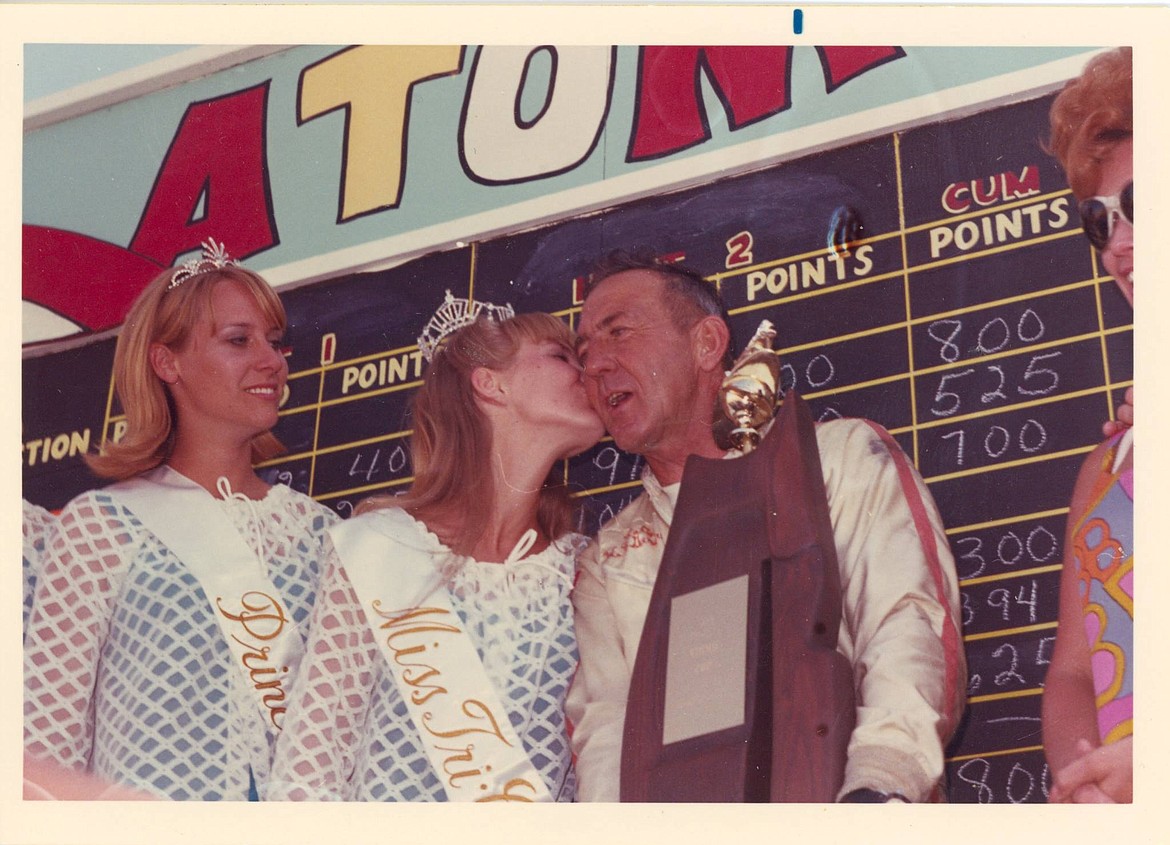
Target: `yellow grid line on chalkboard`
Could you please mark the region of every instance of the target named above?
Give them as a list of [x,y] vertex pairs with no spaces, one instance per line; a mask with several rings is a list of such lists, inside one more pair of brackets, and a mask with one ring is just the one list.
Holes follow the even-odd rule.
[[958,762],[981,758],[996,757],[1039,751],[1043,750],[1043,745],[1033,745],[1009,749],[987,752],[959,755],[946,758],[946,762]]
[[[842,386],[819,391],[815,391],[801,394],[802,398],[807,400],[849,392],[883,384],[893,383],[910,378],[909,372],[903,372]],[[913,423],[908,429],[916,428]]]
[[333,499],[357,493],[370,492],[411,483],[415,478],[411,476],[385,482],[381,482],[338,491],[330,491],[314,497],[317,501],[323,501],[327,499]]
[[421,379],[417,379],[411,381],[375,390],[362,392],[351,396],[344,396],[321,401],[321,406],[324,407],[332,406],[374,397],[400,391],[406,389],[419,386],[423,383]]
[[[365,446],[408,437],[414,432],[411,428],[401,431],[377,436],[327,447],[315,448],[315,454],[328,454]],[[256,465],[261,467],[309,457],[314,453],[308,452],[289,455],[283,455]]]
[[999,581],[1058,571],[1062,568],[1062,563],[1042,566],[978,577],[958,581],[961,588]]
[[[410,476],[383,482],[376,483],[338,491],[332,491],[313,497],[316,501],[323,501],[329,499],[334,499],[349,495],[374,491],[413,483],[414,477]],[[570,494],[574,499],[604,492],[608,492],[628,487],[634,487],[642,485],[640,481],[635,481],[604,488],[598,488],[594,490],[575,491]]]
[[806,343],[781,348],[777,350],[782,358],[785,354],[812,349],[820,349],[830,344],[841,343],[872,336],[901,329],[908,325],[905,320],[865,329],[849,333]]
[[329,372],[349,366],[400,354],[418,352],[418,345],[408,345],[392,349],[384,350],[348,359],[333,362],[327,365],[318,365],[289,375],[290,380],[316,373],[320,371]]
[[1059,286],[1047,287],[1040,291],[1034,291],[990,301],[982,302],[948,311],[936,313],[913,319],[915,324],[920,324],[954,316],[961,316],[981,310],[988,310],[1005,305],[1023,301],[1034,301],[1040,298],[1088,287],[1098,287],[1102,284],[1099,278],[1090,278],[1083,280],[1064,284]]
[[[989,303],[982,303],[966,308],[906,321],[889,323],[850,333],[821,339],[807,343],[779,348],[778,352],[781,356],[804,350],[822,348],[827,345],[841,343],[894,331],[949,316],[954,316],[1007,304],[1025,299],[1036,299],[1035,293],[1020,297],[1013,297]],[[1041,350],[1098,337],[1102,331],[1107,335],[1133,330],[1131,325],[1095,331],[1002,351],[919,369],[914,369],[911,360],[911,369],[901,375],[916,375],[929,374],[975,362],[993,361],[1000,358],[1018,355],[1030,350]],[[1076,288],[1100,285],[1098,280],[1090,280],[1047,290],[1043,294],[1057,293]],[[748,306],[752,310],[757,310],[756,306]],[[815,394],[806,394],[807,399]],[[871,383],[882,383],[879,379]]]
[[120,418],[124,419],[126,415],[111,416],[115,391],[115,386],[113,373],[112,372],[109,380],[105,413],[105,419],[102,430],[102,439],[103,444],[109,437],[109,427],[111,423]]
[[[1113,385],[1111,378],[1103,310],[1101,298],[1101,288],[1099,285],[1095,291],[1095,302],[1098,325],[1102,333],[1100,341],[1106,392],[1106,414],[1109,420],[1114,420],[1115,416],[1111,396]],[[1098,258],[1096,250],[1091,250],[1091,257],[1094,275],[1098,275],[1100,271],[1098,264]]]
[[[380,435],[364,439],[316,449],[315,454],[328,454],[408,437],[413,434],[413,429],[407,429],[384,435]],[[275,458],[256,464],[260,468],[312,457],[314,452],[307,451],[299,453],[281,455]],[[598,488],[602,493],[611,489],[619,489],[625,486],[636,486],[642,482],[634,481],[623,484],[616,485],[612,488]],[[599,443],[612,442],[612,436],[605,435]],[[302,410],[309,410],[313,406],[305,406]],[[574,493],[576,497],[587,493]]]
[[949,536],[955,534],[986,528],[996,527],[1021,521],[1026,521],[1068,514],[1069,507],[1060,508],[1009,517],[950,528],[944,532]]
[[971,642],[999,637],[1006,637],[1014,634],[1035,632],[1054,629],[1058,626],[1056,621],[1040,623],[1027,626],[990,631],[967,635],[963,637],[964,642]]
[[1086,454],[1095,448],[1097,444],[1091,444],[1087,446],[1074,448],[1038,456],[1023,458],[987,466],[977,467],[929,477],[923,479],[927,484],[980,474],[986,472],[996,471],[1048,461],[1070,456]]
[[[966,414],[940,418],[919,423],[915,426],[904,426],[897,429],[890,429],[890,433],[906,433],[916,428],[921,430],[964,421],[972,420],[1013,410],[1021,410],[1099,393],[1106,389],[1102,386],[1096,386],[1075,391],[1014,403],[1007,404]],[[835,388],[803,394],[805,399],[815,399],[854,391],[882,384],[892,383],[908,378],[909,373],[899,373],[863,382],[859,382]],[[1114,386],[1125,386],[1133,382],[1116,382]]]
[[[311,496],[317,482],[317,465],[318,447],[321,442],[321,421],[322,401],[325,397],[325,383],[324,338],[322,338],[322,345],[319,351],[317,361],[319,365],[316,369],[319,374],[317,381],[317,405],[312,422],[312,451],[309,456],[309,495]],[[334,344],[337,340],[337,336],[332,334]]]
[[1095,386],[1075,391],[1038,398],[1011,404],[1007,404],[962,415],[947,417],[920,423],[918,428],[927,429],[958,422],[963,422],[994,415],[1008,411],[1021,410],[1078,398],[1103,392],[1106,389],[1102,386]]
[[912,434],[912,459],[915,466],[919,465],[920,458],[918,429],[919,423],[915,385],[915,366],[913,336],[913,310],[911,305],[908,250],[900,143],[901,133],[893,133],[893,150],[895,162],[900,250],[901,254],[903,291],[905,308],[905,332],[909,365],[908,371]]
[[474,301],[474,288],[478,250],[478,241],[472,241],[470,245],[469,256],[469,267],[468,290],[467,300]]
[[982,695],[968,697],[967,702],[971,704],[985,703],[995,701],[1039,696],[1043,694],[1043,687],[1038,687],[1023,690],[1007,691],[999,693],[990,693]]
[[922,272],[958,263],[965,263],[974,259],[985,257],[1076,236],[1080,234],[1080,230],[1070,230],[1046,235],[1038,236],[1028,240],[1023,240],[981,250],[969,252],[948,258],[916,265],[910,268],[910,272]]
[[[1006,404],[966,414],[940,418],[919,423],[915,426],[904,426],[899,429],[899,433],[915,429],[925,429],[1001,413],[1011,410],[1020,410],[1098,393],[1105,390],[1104,386],[1096,386],[1075,391],[1014,403]],[[899,373],[893,375],[880,377],[869,381],[852,383],[844,386],[802,394],[805,399],[816,399],[899,381],[910,377],[908,373]],[[1125,386],[1133,382],[1118,382],[1113,386]]]
[[979,364],[1000,360],[1011,357],[1016,357],[1028,352],[1042,351],[1058,347],[1070,346],[1077,343],[1098,338],[1101,333],[1100,329],[1089,332],[1055,339],[1043,342],[963,359],[927,367],[920,370],[918,374],[929,375],[954,369],[975,363]]
[[[905,262],[903,268],[838,284],[828,285],[785,296],[780,296],[730,309],[728,313],[732,316],[788,303],[894,279],[905,275],[959,263],[965,263],[974,259],[1044,243],[1057,239],[1075,236],[1079,231],[1071,230],[1025,240],[912,266]],[[970,310],[978,310],[989,307],[989,303],[979,303],[971,306]],[[876,237],[870,240],[889,239],[898,236],[899,232]],[[783,258],[774,263],[783,263],[799,260],[801,256]],[[1094,279],[1084,284],[1096,284],[1100,280]],[[807,255],[818,254],[826,250],[818,250]],[[1063,288],[1052,288],[1053,293]],[[926,319],[937,319],[936,315]],[[1041,293],[1049,293],[1048,288]]]
[[606,486],[573,492],[571,496],[575,498],[611,492],[641,486],[642,482],[639,479],[634,481],[624,482]]
[[316,465],[317,461],[322,407],[326,377],[323,367],[319,375],[312,443],[312,453],[310,457],[310,463],[308,485],[308,494],[312,497],[314,489]]
[[[904,274],[903,268],[893,271],[865,277],[851,281],[793,294],[781,297],[777,297],[756,303],[736,307],[728,310],[729,316],[734,316],[765,308],[776,307],[780,305],[851,289],[858,287],[896,279]],[[900,322],[894,326],[901,326]]]
[[319,388],[317,401],[295,407],[282,409],[278,413],[278,417],[291,416],[320,409],[321,396],[320,387]]
[[[949,215],[908,228],[906,233],[912,233],[927,230],[938,226],[987,216],[1027,205],[1032,205],[1065,195],[1071,195],[1071,190],[1067,188],[1043,194],[1038,194],[1010,202],[1001,203],[982,209],[956,215]],[[1071,230],[1076,234],[1080,234],[1082,230],[1078,229]]]
[[[941,319],[986,310],[1021,301],[1034,300],[1041,296],[1047,296],[1087,287],[1101,287],[1101,279],[1089,279],[1051,288],[1047,288],[1039,294],[1033,292],[992,301],[982,302],[965,307],[914,318],[908,322],[911,327]],[[781,355],[788,353],[820,348],[830,344],[846,342],[900,329],[908,325],[904,320],[849,333],[785,347],[778,350]],[[780,300],[773,300],[768,303],[755,304],[734,309],[728,313],[737,314],[757,309]],[[939,366],[955,366],[967,361],[992,359],[990,354],[981,357],[965,359]],[[1105,329],[1107,334],[1133,329],[1131,325]],[[1006,354],[1017,353],[1028,348],[1040,348],[1028,346],[1016,348]],[[896,274],[883,274],[882,280],[893,278]],[[1084,338],[1095,337],[1099,332],[1090,332]],[[929,372],[924,369],[914,372],[923,373]],[[845,286],[838,286],[837,291]],[[856,283],[846,283],[852,286]]]
[[[911,325],[906,321],[901,320],[872,327],[845,334],[828,337],[806,343],[783,347],[777,350],[777,354],[782,358],[788,354],[802,351],[823,349],[829,345],[848,342],[887,333],[896,332],[904,328],[908,329]],[[907,375],[907,371],[898,375]]]

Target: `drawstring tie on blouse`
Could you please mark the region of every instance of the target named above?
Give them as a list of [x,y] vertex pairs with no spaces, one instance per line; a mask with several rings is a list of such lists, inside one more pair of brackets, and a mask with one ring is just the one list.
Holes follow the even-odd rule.
[[527,554],[535,544],[537,537],[537,533],[535,529],[530,528],[523,533],[507,557],[504,562],[505,565],[517,562]]
[[[543,561],[535,560],[522,560],[537,542],[537,531],[531,528],[524,532],[504,562],[504,567],[513,564],[529,566],[539,568],[566,582],[571,586],[571,579],[561,571]],[[510,587],[515,581],[515,573],[509,572],[507,580]]]
[[[500,566],[504,570],[503,585],[510,594],[516,581],[516,573],[515,568],[520,566],[541,569],[571,589],[573,577],[539,559],[530,559],[525,557],[535,545],[538,537],[537,530],[529,528],[525,531],[501,564],[488,564],[492,567]],[[444,559],[437,562],[434,578],[424,586],[421,592],[409,606],[418,607],[431,592],[443,585],[451,585],[469,559],[465,556],[447,550],[443,555]]]
[[247,505],[249,517],[248,521],[249,529],[249,545],[256,557],[260,573],[263,578],[268,577],[261,519],[254,501],[241,493],[233,492],[229,481],[226,476],[220,476],[216,483],[216,488],[222,499],[226,501],[231,500],[243,502]]

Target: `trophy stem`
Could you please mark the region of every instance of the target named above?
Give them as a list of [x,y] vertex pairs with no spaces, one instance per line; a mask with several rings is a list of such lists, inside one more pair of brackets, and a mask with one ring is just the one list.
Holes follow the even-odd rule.
[[776,333],[770,321],[764,320],[725,377],[720,389],[721,404],[725,414],[736,426],[729,436],[733,447],[745,453],[752,451],[760,442],[759,430],[772,419],[775,413],[779,370],[778,357],[770,346]]

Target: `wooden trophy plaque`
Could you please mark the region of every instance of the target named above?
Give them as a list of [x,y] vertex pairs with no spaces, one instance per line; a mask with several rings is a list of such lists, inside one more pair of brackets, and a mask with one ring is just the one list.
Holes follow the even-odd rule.
[[627,705],[622,750],[621,801],[661,802],[833,802],[843,781],[846,748],[856,720],[851,666],[835,649],[841,610],[839,575],[813,422],[804,401],[790,391],[771,430],[755,451],[735,460],[688,459],[635,662]]

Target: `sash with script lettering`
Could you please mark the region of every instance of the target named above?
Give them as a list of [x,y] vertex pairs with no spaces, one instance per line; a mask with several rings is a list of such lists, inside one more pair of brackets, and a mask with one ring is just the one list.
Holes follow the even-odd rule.
[[202,587],[233,657],[233,662],[266,726],[279,731],[284,714],[287,680],[300,662],[304,646],[279,593],[266,575],[266,566],[244,540],[219,502],[204,488],[165,465],[142,475],[106,489],[116,500],[129,508],[145,527],[181,560]]
[[552,801],[552,796],[530,760],[463,624],[438,573],[434,551],[423,546],[418,524],[400,508],[367,513],[329,529],[333,542],[435,772],[449,801]]

